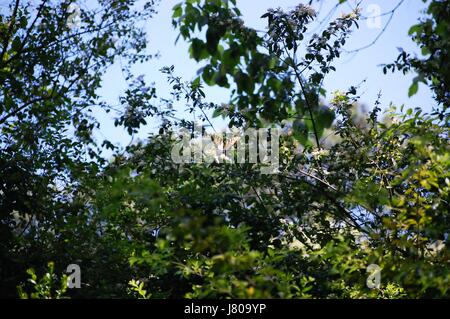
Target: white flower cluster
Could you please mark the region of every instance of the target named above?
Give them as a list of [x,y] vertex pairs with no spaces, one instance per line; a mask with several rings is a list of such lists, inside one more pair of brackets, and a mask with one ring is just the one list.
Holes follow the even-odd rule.
[[345,20],[346,19],[358,19],[361,13],[362,9],[360,8],[356,8],[356,9],[349,13],[341,13],[340,17]]
[[316,149],[312,151],[311,154],[315,159],[320,159],[321,157],[328,156],[330,152],[328,151],[330,150],[322,149]]
[[306,15],[312,17],[316,16],[316,12],[315,9],[308,5],[300,4],[298,5],[297,5],[294,11],[297,15],[303,16]]

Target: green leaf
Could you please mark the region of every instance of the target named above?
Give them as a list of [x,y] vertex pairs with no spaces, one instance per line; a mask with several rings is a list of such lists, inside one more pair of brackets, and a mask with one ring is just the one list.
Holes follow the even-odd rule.
[[12,42],[12,50],[17,52],[18,51],[20,50],[21,44],[21,40],[19,36],[16,36]]
[[254,83],[252,79],[245,73],[241,71],[239,71],[235,76],[235,80],[239,91],[242,92],[247,92],[248,94],[252,94],[254,90]]
[[183,12],[181,5],[182,4],[178,4],[173,7],[173,13],[172,18],[177,18],[181,16]]
[[20,21],[20,27],[24,29],[25,28],[26,28],[28,21],[26,16],[21,16]]
[[190,51],[191,57],[195,59],[198,63],[201,60],[206,59],[210,56],[206,48],[206,47],[205,43],[201,40],[196,38],[192,40],[192,43],[190,47]]
[[222,112],[224,112],[222,108],[216,108],[214,111],[212,116],[214,117],[212,118],[216,118],[223,115],[224,113]]
[[216,84],[214,77],[215,73],[214,69],[210,66],[208,64],[203,70],[202,75],[203,79],[207,85],[212,86]]
[[411,97],[417,93],[418,91],[418,82],[419,81],[415,80],[410,87],[408,92],[408,96]]
[[208,52],[212,55],[216,53],[217,51],[217,47],[222,37],[225,33],[225,31],[224,27],[219,27],[212,25],[213,26],[210,25],[206,33],[207,44],[206,44]]
[[422,25],[420,24],[416,24],[418,25],[414,25],[409,29],[408,34],[409,35],[413,35],[415,33],[420,33],[422,29]]

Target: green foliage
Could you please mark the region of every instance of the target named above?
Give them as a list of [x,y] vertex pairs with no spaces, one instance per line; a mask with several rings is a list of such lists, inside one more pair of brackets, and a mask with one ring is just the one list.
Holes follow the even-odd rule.
[[[221,1],[188,1],[176,5],[173,14],[173,23],[180,31],[180,35],[189,42],[191,56],[198,61],[206,60],[206,65],[199,71],[206,84],[232,88],[230,106],[227,110],[219,109],[214,115],[229,116],[229,125],[263,126],[267,123],[280,124],[284,120],[302,119],[308,127],[310,135],[318,142],[323,133],[324,128],[330,127],[334,118],[332,111],[319,104],[319,95],[323,92],[322,83],[325,74],[336,69],[332,66],[332,61],[340,55],[339,51],[349,33],[352,26],[356,24],[357,14],[346,15],[333,22],[320,34],[316,34],[308,40],[303,37],[308,32],[308,25],[314,18],[315,12],[310,6],[298,5],[293,11],[285,12],[280,9],[269,11],[261,17],[268,20],[268,31],[260,36],[257,31],[245,26],[235,2]],[[201,31],[206,29],[205,40],[195,37],[196,30]]]
[[31,277],[28,280],[34,290],[28,294],[25,290],[25,285],[17,286],[19,297],[22,299],[57,299],[66,298],[65,294],[67,290],[67,275],[62,275],[60,279],[54,272],[54,263],[49,261],[47,272],[38,281],[38,277],[33,269],[31,268],[27,270],[27,274]]
[[[59,250],[68,242],[87,240],[83,237],[93,229],[79,229],[90,213],[81,198],[89,186],[81,187],[82,182],[93,178],[107,162],[101,155],[102,146],[115,147],[107,140],[100,147],[92,136],[101,126],[93,114],[103,111],[110,111],[113,107],[104,103],[98,94],[103,74],[120,57],[129,69],[133,63],[147,60],[150,56],[144,50],[147,45],[141,23],[154,14],[153,1],[149,1],[143,8],[136,10],[134,1],[98,1],[11,1],[9,7],[2,8],[0,16],[0,261],[0,296],[15,296],[15,286],[23,279],[27,265],[32,262],[38,272],[48,260],[56,260],[70,264],[76,258],[69,254],[61,254],[61,250],[75,252],[79,248]],[[138,107],[136,101],[124,96],[130,105],[126,108],[119,124],[131,131],[143,120],[135,118],[141,106],[147,114],[148,103]],[[78,25],[69,26],[69,6],[75,4],[82,7]],[[149,98],[151,91],[141,96]]]
[[439,115],[441,120],[445,119],[449,121],[448,112],[448,108],[450,105],[450,78],[449,73],[443,67],[448,61],[449,57],[450,41],[449,35],[450,27],[449,21],[450,15],[450,5],[448,1],[430,1],[428,7],[426,14],[419,22],[410,28],[409,34],[419,47],[423,56],[421,57],[414,56],[402,50],[395,63],[388,64],[384,68],[385,73],[390,69],[394,72],[396,69],[405,73],[411,70],[416,72],[417,74],[409,90],[409,96],[416,94],[418,90],[418,83],[420,82],[429,86],[435,94],[436,100],[443,108],[436,108],[435,112]]
[[144,288],[143,290],[144,285],[142,282],[131,280],[129,283],[129,293],[133,295],[134,294],[140,299],[149,299],[150,297],[150,296]]

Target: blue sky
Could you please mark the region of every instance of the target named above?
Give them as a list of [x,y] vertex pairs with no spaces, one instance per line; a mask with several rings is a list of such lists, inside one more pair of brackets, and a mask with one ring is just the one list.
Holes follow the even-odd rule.
[[[324,86],[328,93],[337,90],[345,90],[366,80],[360,87],[361,102],[371,108],[375,101],[379,91],[382,93],[382,106],[387,107],[391,102],[398,106],[404,104],[408,107],[420,107],[429,112],[433,103],[432,94],[428,88],[421,85],[417,95],[408,99],[408,89],[415,74],[404,76],[400,73],[384,75],[379,64],[394,62],[399,53],[398,46],[409,52],[419,52],[417,47],[407,35],[410,26],[416,23],[426,5],[421,0],[405,0],[395,13],[394,17],[384,33],[374,45],[356,54],[345,53],[335,64],[337,71],[326,78]],[[161,57],[133,68],[134,75],[145,75],[146,81],[155,83],[159,97],[169,96],[170,89],[159,69],[165,66],[174,65],[176,74],[186,80],[192,80],[201,66],[189,58],[188,46],[181,38],[175,46],[178,31],[172,28],[171,20],[172,8],[181,0],[162,0],[159,6],[157,15],[146,24],[150,52],[159,52]],[[269,8],[280,7],[286,9],[291,9],[303,1],[295,0],[238,0],[238,6],[241,10],[246,25],[262,30],[266,25],[266,21],[259,18]],[[99,93],[108,103],[117,104],[118,98],[127,87],[119,64],[110,69],[105,76],[103,87]],[[132,138],[124,131],[113,126],[113,115],[97,114],[102,124],[101,132],[96,133],[98,139],[108,139],[126,146]],[[365,20],[360,22],[360,29],[353,32],[346,45],[347,50],[357,49],[372,42],[382,30],[373,27]],[[396,0],[361,0],[362,15],[367,16],[375,12],[367,10],[379,8],[382,13],[391,11],[399,1]],[[229,97],[228,91],[224,89],[206,87],[207,100],[216,103],[227,102]],[[324,0],[318,20],[322,21],[334,6],[338,0]],[[157,122],[150,120],[148,124],[134,139],[146,137],[148,133],[157,129]],[[337,17],[343,12],[350,12],[356,0],[350,0],[348,4],[339,6],[333,17]],[[389,15],[380,17],[382,29],[387,22]],[[224,123],[216,121],[214,125],[225,127]]]

